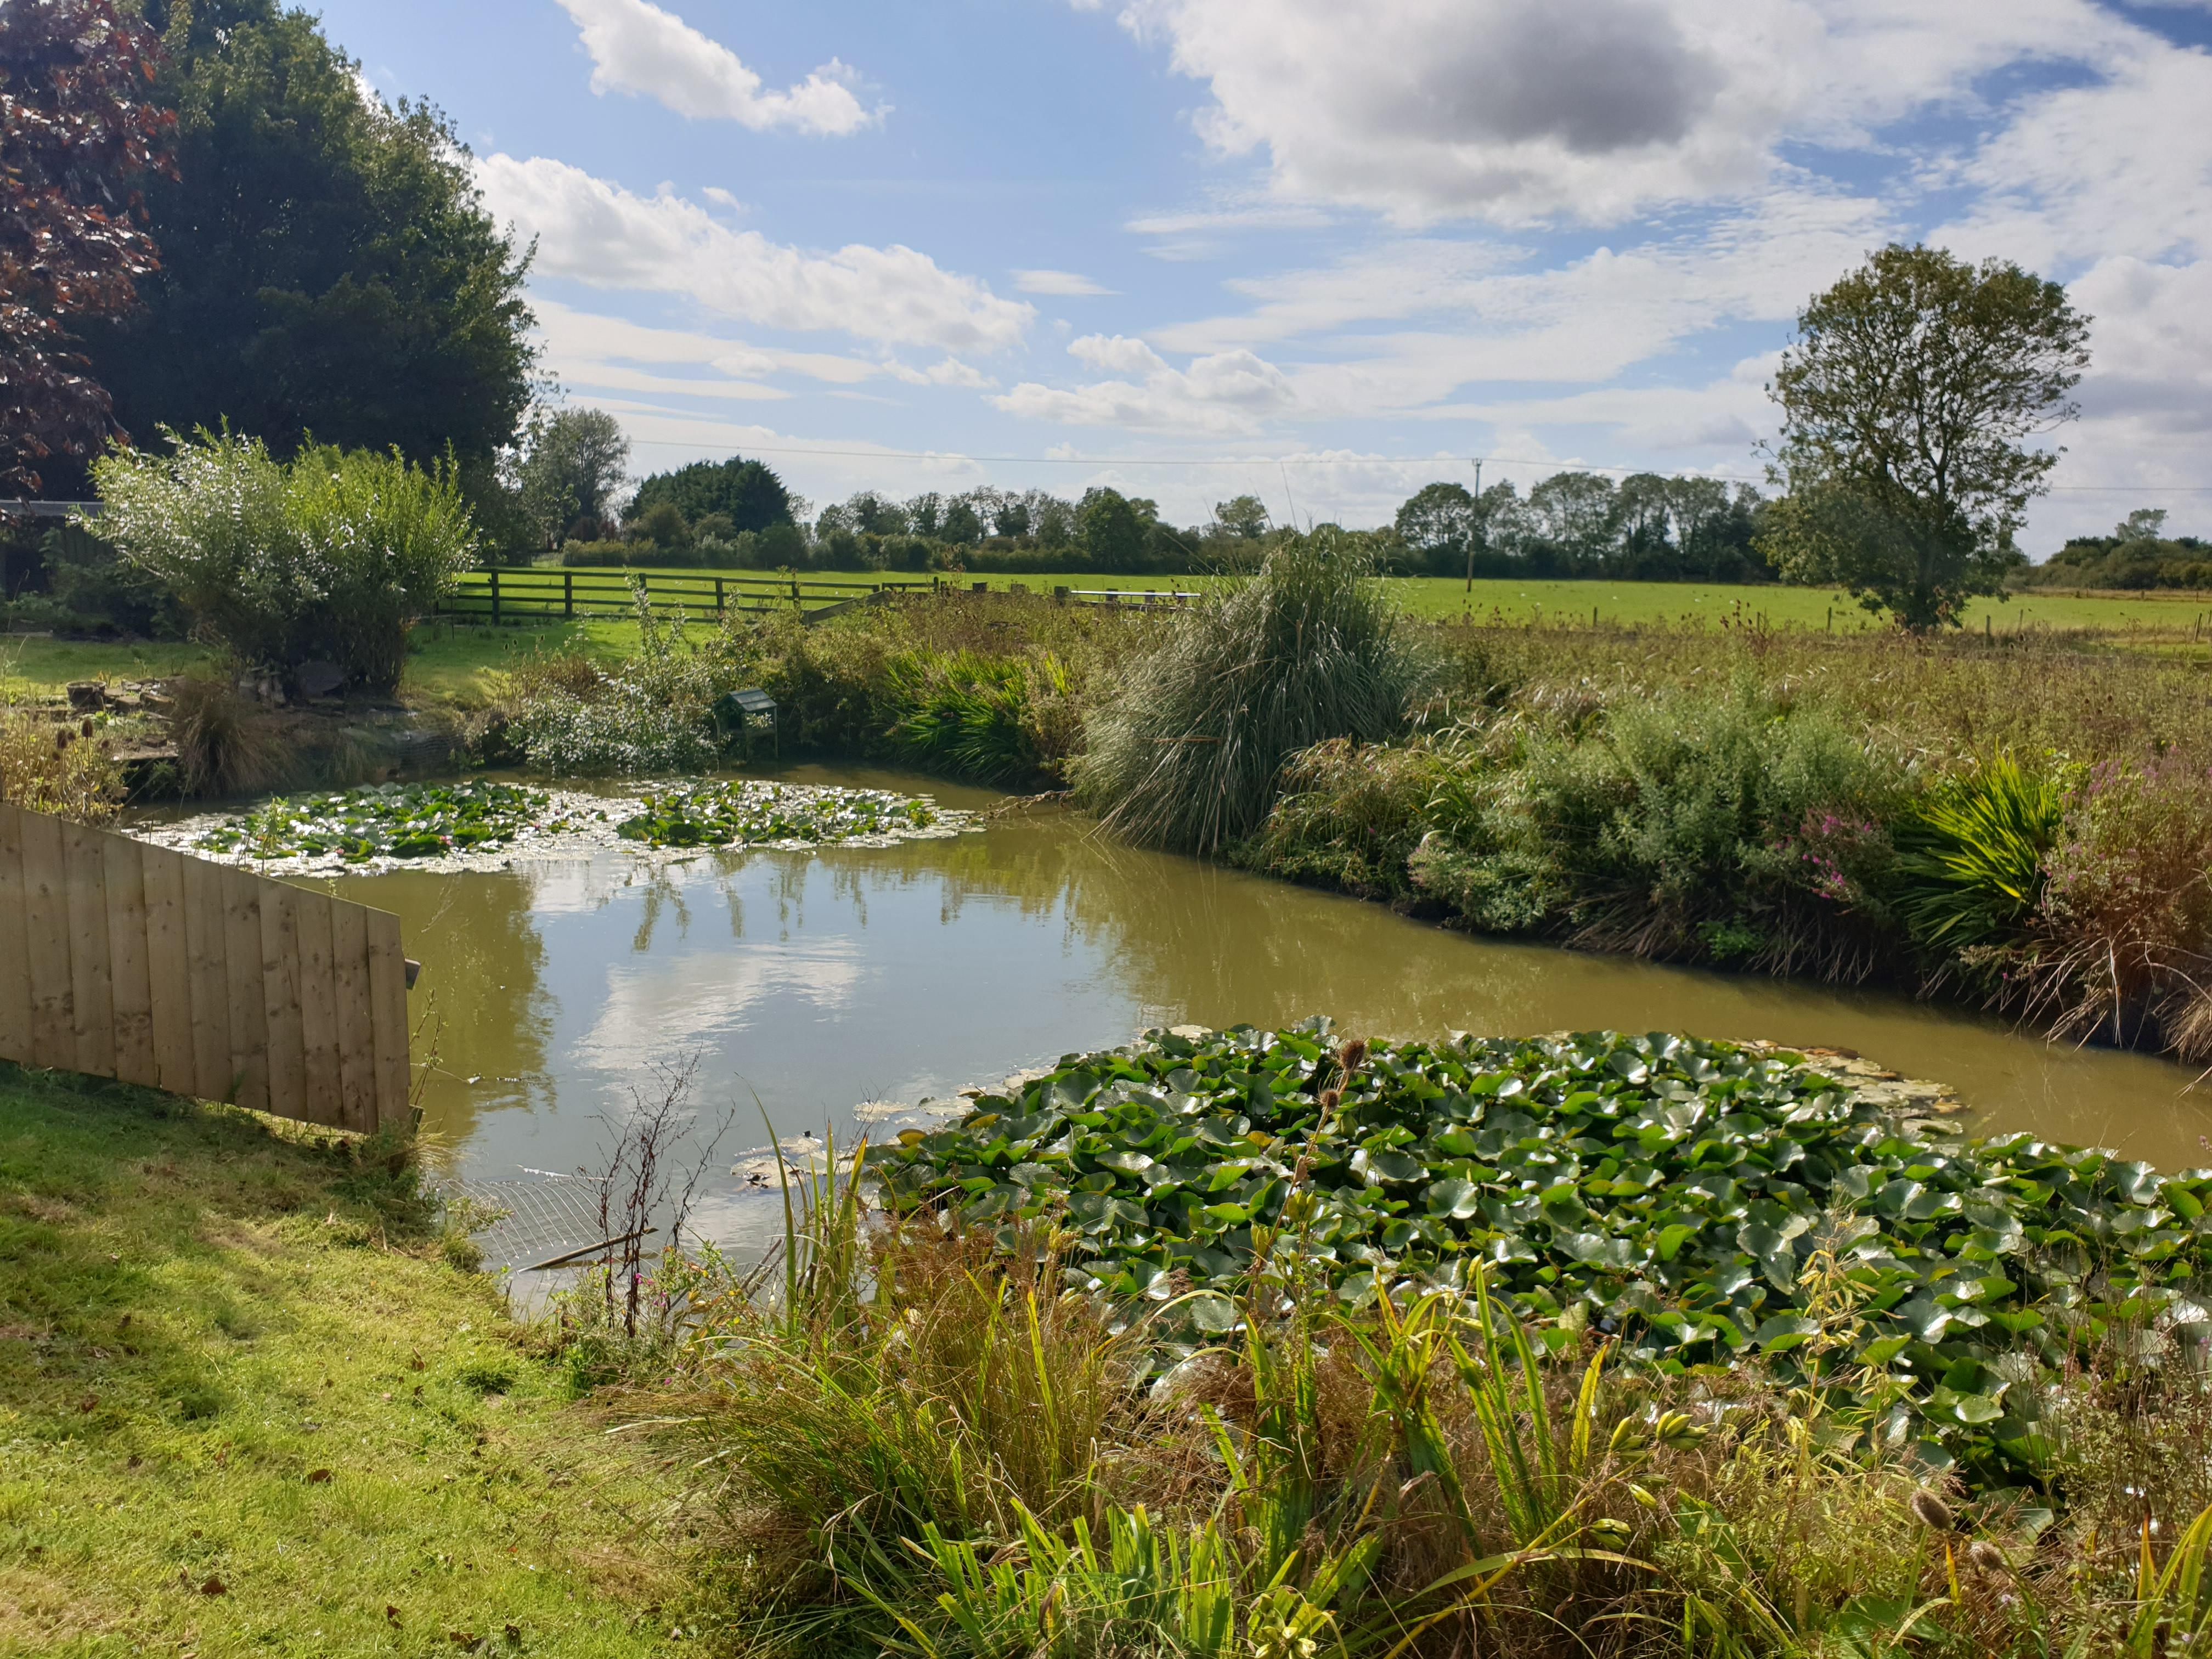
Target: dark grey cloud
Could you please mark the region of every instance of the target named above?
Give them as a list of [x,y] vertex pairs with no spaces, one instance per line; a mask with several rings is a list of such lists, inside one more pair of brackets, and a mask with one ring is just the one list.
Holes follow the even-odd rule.
[[1437,54],[1406,64],[1402,78],[1368,84],[1368,116],[1377,133],[1444,143],[1506,143],[1551,140],[1579,155],[1593,155],[1681,140],[1712,105],[1724,82],[1720,68],[1686,40],[1672,17],[1644,0],[1510,0],[1492,9],[1492,21],[1480,29],[1453,30],[1438,40]]

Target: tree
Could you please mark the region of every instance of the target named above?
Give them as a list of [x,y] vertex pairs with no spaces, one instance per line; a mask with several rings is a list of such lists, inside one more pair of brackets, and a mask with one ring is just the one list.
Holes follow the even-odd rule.
[[1571,568],[1589,570],[1601,568],[1608,560],[1615,543],[1617,498],[1613,485],[1604,476],[1585,471],[1561,471],[1532,488],[1527,503],[1537,538],[1556,551]]
[[1957,624],[1970,597],[2001,592],[2005,575],[2025,562],[2014,542],[2029,501],[2044,491],[2059,452],[2025,447],[2079,412],[2067,397],[2087,366],[2089,319],[2073,309],[2063,287],[1992,258],[1977,268],[1942,250],[1893,244],[1808,304],[1769,390],[1784,417],[1773,471],[1788,495],[1772,505],[1762,546],[1790,580],[1842,584],[1869,610],[1887,611],[1910,629]]
[[307,12],[280,10],[273,0],[146,0],[146,16],[162,31],[166,58],[155,95],[177,115],[175,175],[147,184],[148,227],[164,252],[161,271],[141,283],[142,307],[86,334],[95,374],[113,392],[118,419],[132,430],[229,427],[260,435],[281,455],[308,441],[399,449],[419,464],[453,453],[467,470],[485,469],[514,437],[538,387],[532,316],[521,293],[526,261],[483,208],[465,148],[448,122],[425,106],[388,107],[364,90],[356,65],[331,46]]
[[1076,538],[1092,569],[1106,572],[1129,572],[1139,568],[1146,550],[1147,523],[1132,501],[1109,487],[1095,487],[1086,491],[1078,508]]
[[2121,542],[2147,541],[2154,542],[2163,539],[2163,527],[2168,514],[2166,509],[2138,508],[2130,512],[2115,529],[2114,537]]
[[1480,526],[1480,514],[1476,500],[1465,486],[1455,482],[1437,482],[1423,487],[1400,506],[1393,523],[1399,537],[1435,574],[1450,574],[1464,562],[1475,541]]
[[596,409],[574,409],[537,416],[527,428],[524,455],[517,468],[519,489],[526,512],[551,544],[560,545],[584,520],[600,525],[610,518],[626,474],[629,445],[614,416]]
[[969,545],[981,541],[984,530],[983,519],[974,502],[965,496],[954,498],[946,503],[938,532],[940,539],[955,544]]
[[793,521],[790,494],[775,471],[759,461],[734,456],[720,463],[698,461],[667,472],[650,475],[639,484],[629,511],[639,515],[664,502],[674,505],[695,527],[711,514],[725,515],[732,532],[764,530],[772,525]]
[[1224,533],[1246,539],[1256,539],[1267,535],[1271,517],[1261,499],[1248,493],[1216,505],[1214,520]]
[[167,169],[173,119],[148,100],[159,49],[155,35],[107,0],[13,0],[0,9],[0,486],[36,493],[46,484],[42,464],[58,457],[67,472],[77,472],[111,432],[112,399],[71,334],[72,328],[127,312],[158,264],[155,242],[145,231],[140,187]]

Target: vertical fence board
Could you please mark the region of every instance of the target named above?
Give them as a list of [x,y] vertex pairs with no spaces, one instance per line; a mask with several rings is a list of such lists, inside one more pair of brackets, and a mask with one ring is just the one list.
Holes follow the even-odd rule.
[[386,911],[367,911],[369,981],[376,1071],[374,1129],[404,1129],[409,1106],[409,1033],[404,950],[398,918]]
[[268,1084],[270,1100],[286,1115],[304,1117],[307,1090],[299,983],[299,955],[295,906],[298,890],[278,884],[264,890],[261,906],[262,969],[267,1034]]
[[0,802],[0,1054],[28,1058],[32,1048],[31,970],[26,927],[27,905],[21,854],[22,812],[12,805]]
[[333,933],[331,900],[322,895],[295,891],[292,900],[299,954],[299,990],[306,1089],[301,1115],[313,1121],[339,1125],[344,1121],[338,1060],[337,1005],[333,984]]
[[232,1096],[237,1103],[256,1109],[273,1109],[264,996],[261,978],[263,908],[274,885],[243,870],[228,867],[222,870],[225,981],[230,1002],[229,1042]]
[[189,1006],[195,1084],[191,1091],[202,1098],[221,1100],[228,1093],[232,1079],[230,1026],[232,1008],[226,970],[226,940],[221,866],[197,859],[184,860],[182,876],[189,969]]
[[111,1077],[116,1075],[112,1004],[105,886],[105,860],[101,832],[73,823],[62,828],[72,989],[72,1023],[76,1049],[75,1068],[91,1075]]
[[396,916],[118,835],[0,804],[0,1058],[107,1076],[360,1132],[405,1124],[409,1072],[405,969]]
[[36,1066],[74,1068],[76,1060],[68,915],[61,822],[39,814],[24,813],[21,817],[21,849],[26,896],[25,926],[30,974],[32,1026],[30,1059]]
[[185,898],[184,856],[168,849],[144,844],[141,848],[142,876],[147,913],[147,960],[151,1003],[152,1038],[158,1086],[180,1095],[196,1092],[197,1075],[193,1051],[190,981],[191,973]]
[[340,1122],[348,1129],[367,1132],[376,1127],[375,1061],[365,908],[333,899],[325,901],[331,914],[332,983],[335,994],[335,1043],[339,1079]]
[[149,963],[149,918],[145,894],[142,845],[126,836],[113,835],[100,837],[104,866],[107,934],[112,1004],[112,1043],[117,1078],[147,1087],[158,1085],[152,1017],[152,991]]

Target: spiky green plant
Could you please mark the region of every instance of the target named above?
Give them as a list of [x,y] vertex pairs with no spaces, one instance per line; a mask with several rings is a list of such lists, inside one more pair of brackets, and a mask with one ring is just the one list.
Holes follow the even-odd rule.
[[2045,858],[2057,843],[2063,819],[2066,791],[2058,779],[2025,769],[2008,750],[1998,750],[1973,770],[1940,783],[1893,832],[1898,848],[1896,910],[1922,947],[1949,954],[2002,942],[2033,914],[2043,891]]

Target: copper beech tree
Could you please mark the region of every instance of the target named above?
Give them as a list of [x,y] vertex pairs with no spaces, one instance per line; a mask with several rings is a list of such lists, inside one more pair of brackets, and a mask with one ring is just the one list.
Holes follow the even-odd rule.
[[112,430],[111,400],[76,347],[72,324],[128,312],[137,300],[136,282],[157,266],[156,251],[145,229],[137,179],[150,172],[167,172],[173,116],[149,101],[158,41],[145,27],[108,0],[8,0],[0,6],[0,491],[39,493],[46,483],[46,463],[63,459],[73,473],[98,449]]

